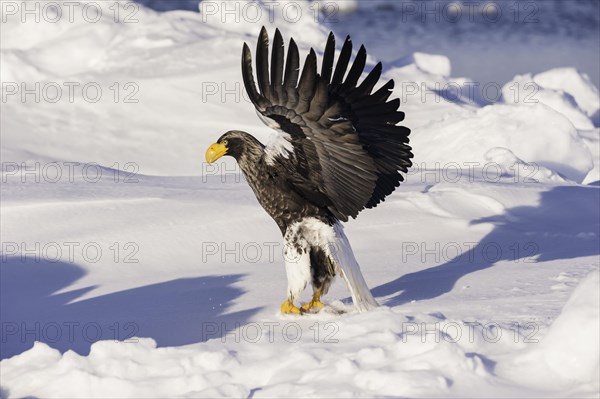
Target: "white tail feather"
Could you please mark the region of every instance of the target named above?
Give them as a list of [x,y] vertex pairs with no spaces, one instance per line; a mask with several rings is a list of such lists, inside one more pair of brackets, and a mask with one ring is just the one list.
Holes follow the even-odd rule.
[[360,270],[358,263],[355,258],[352,249],[348,240],[344,233],[342,225],[338,223],[333,226],[334,236],[327,250],[328,255],[332,258],[340,270],[342,275],[345,280],[350,291],[355,306],[361,312],[370,310],[379,306],[368,287]]

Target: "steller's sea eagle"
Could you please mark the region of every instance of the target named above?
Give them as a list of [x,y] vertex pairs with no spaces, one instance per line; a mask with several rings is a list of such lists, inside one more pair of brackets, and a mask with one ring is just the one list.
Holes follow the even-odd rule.
[[[317,71],[317,58],[312,47],[300,74],[299,53],[294,40],[290,40],[285,63],[283,37],[277,28],[275,32],[269,70],[269,38],[264,26],[259,35],[256,51],[256,86],[252,69],[252,55],[245,42],[242,53],[242,72],[245,88],[261,120],[277,131],[266,147],[247,132],[232,130],[222,135],[206,152],[206,161],[210,164],[226,154],[235,158],[260,204],[279,226],[285,242],[285,264],[288,282],[287,298],[281,306],[281,312],[298,314],[323,308],[320,297],[327,293],[334,276],[339,273],[346,281],[354,303],[360,312],[378,306],[365,282],[340,223],[356,217],[361,210],[375,207],[399,185],[412,162],[411,148],[408,144],[410,129],[396,124],[404,119],[404,113],[399,110],[399,99],[388,100],[395,83],[391,80],[373,92],[382,72],[382,64],[378,63],[359,85],[366,60],[366,49],[361,45],[348,72],[352,49],[350,37],[346,38],[334,69],[335,37],[330,33],[325,47],[320,75]],[[310,282],[314,291],[312,300],[301,307],[295,306],[295,301]]]

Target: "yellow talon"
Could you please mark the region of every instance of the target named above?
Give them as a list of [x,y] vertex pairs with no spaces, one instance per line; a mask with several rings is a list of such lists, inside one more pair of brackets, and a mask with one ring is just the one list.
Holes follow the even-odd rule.
[[311,301],[305,304],[301,307],[301,310],[304,311],[317,310],[317,311],[321,309],[325,306],[320,300],[320,294],[321,296],[320,290],[315,291],[315,292]]
[[321,309],[325,306],[322,302],[318,301],[310,301],[302,306],[301,309],[302,310],[306,312],[315,309],[313,310],[317,310],[317,311]]
[[281,312],[284,314],[302,314],[303,312],[304,311],[295,306],[291,300],[287,299],[286,301],[282,303],[281,308]]

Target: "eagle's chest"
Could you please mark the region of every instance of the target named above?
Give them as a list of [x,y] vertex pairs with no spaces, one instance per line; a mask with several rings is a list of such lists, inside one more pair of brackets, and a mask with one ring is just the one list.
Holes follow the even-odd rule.
[[246,180],[254,192],[257,199],[260,204],[265,210],[276,222],[282,231],[290,224],[301,219],[309,214],[314,213],[313,206],[295,192],[285,180],[277,175],[264,170],[263,173],[246,173]]
[[266,173],[247,176],[247,180],[262,207],[273,217],[280,217],[297,210],[299,204],[295,194],[286,183],[276,176]]

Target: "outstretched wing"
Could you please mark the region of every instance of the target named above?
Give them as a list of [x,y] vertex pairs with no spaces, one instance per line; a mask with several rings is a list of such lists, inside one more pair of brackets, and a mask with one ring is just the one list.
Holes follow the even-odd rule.
[[317,74],[317,57],[311,48],[300,74],[298,47],[291,38],[285,63],[283,39],[278,29],[275,33],[269,69],[269,38],[263,26],[256,47],[256,83],[253,76],[251,51],[244,42],[242,57],[242,71],[245,89],[264,123],[283,132],[284,145],[270,155],[270,162],[285,170],[291,185],[302,195],[321,206],[325,206],[340,220],[347,221],[350,216],[355,218],[362,209],[374,207],[395,189],[403,179],[401,172],[405,173],[411,165],[411,148],[408,144],[409,128],[395,125],[404,119],[404,112],[398,111],[399,99],[387,102],[394,84],[392,79],[376,91],[372,92],[380,77],[382,69],[381,63],[377,64],[364,80],[358,84],[366,62],[366,49],[361,46],[352,65],[347,73],[352,51],[352,41],[347,37],[334,69],[335,41],[333,33],[329,35],[322,62],[321,73]]

